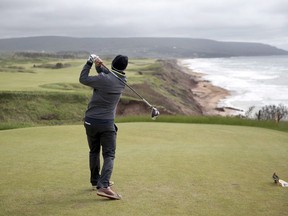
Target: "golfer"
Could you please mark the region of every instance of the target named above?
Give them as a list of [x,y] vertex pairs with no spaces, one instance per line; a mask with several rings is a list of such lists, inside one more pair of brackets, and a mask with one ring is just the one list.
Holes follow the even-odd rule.
[[[84,124],[86,131],[87,138],[90,151],[89,154],[89,165],[91,174],[90,179],[93,189],[97,189],[97,195],[113,199],[121,199],[121,196],[112,190],[110,186],[114,183],[110,181],[113,169],[115,155],[117,128],[114,122],[116,112],[116,108],[127,81],[124,72],[128,64],[128,57],[121,55],[116,56],[112,62],[112,66],[111,68],[114,73],[124,81],[124,83],[119,80],[115,76],[102,66],[102,60],[94,54],[91,54],[88,59],[81,72],[79,80],[82,84],[93,88],[93,94],[86,111]],[[88,75],[94,62],[97,74],[98,75]],[[100,168],[100,152],[102,146],[103,166]]]

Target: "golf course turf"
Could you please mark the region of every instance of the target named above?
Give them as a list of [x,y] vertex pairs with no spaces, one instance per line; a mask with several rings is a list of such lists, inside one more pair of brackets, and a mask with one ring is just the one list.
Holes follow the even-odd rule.
[[159,216],[165,215],[259,215],[285,215],[288,211],[288,189],[274,185],[271,177],[273,172],[277,172],[281,179],[288,180],[288,163],[287,159],[288,151],[288,136],[285,132],[253,127],[218,125],[145,122],[147,123],[118,123],[119,129],[114,172],[112,178],[115,183],[114,189],[124,197],[119,201],[113,201],[97,196],[95,191],[90,190],[88,163],[88,148],[83,125],[39,127],[8,130],[0,131],[0,215],[26,216],[43,215],[151,215]]

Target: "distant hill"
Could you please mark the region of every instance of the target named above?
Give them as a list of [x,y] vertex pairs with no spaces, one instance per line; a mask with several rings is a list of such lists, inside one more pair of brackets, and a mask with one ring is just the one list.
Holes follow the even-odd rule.
[[219,57],[242,56],[284,55],[288,55],[287,51],[265,44],[258,43],[236,42],[223,42],[205,39],[179,38],[78,38],[54,36],[43,36],[39,37],[28,37],[22,38],[0,39],[0,52],[46,52],[50,53],[65,52],[93,52],[103,56],[113,56],[116,54],[124,54],[130,57],[166,58],[181,58],[204,57]]

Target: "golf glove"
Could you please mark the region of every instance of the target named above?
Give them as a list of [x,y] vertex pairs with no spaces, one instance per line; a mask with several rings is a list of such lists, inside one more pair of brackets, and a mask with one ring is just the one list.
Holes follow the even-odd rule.
[[96,59],[101,59],[95,54],[91,54],[87,60],[89,63],[93,64],[94,63]]

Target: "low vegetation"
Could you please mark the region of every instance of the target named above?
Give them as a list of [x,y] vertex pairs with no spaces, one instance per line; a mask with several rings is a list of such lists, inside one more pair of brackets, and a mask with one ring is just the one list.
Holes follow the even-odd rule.
[[44,64],[38,65],[34,64],[33,67],[36,68],[42,68],[55,69],[59,69],[69,67],[72,65],[65,63],[64,64],[60,62],[55,63],[57,64]]
[[[56,92],[0,92],[0,130],[26,127],[30,127],[50,125],[82,124],[83,116],[90,98],[90,94],[78,93]],[[259,127],[268,128],[288,132],[288,121],[282,121],[277,124],[274,120],[259,121],[255,119],[246,119],[235,117],[205,116],[166,115],[161,115],[156,122],[187,123],[210,124],[237,125]],[[147,107],[145,115],[118,115],[116,122],[151,122],[150,111]],[[134,99],[126,97],[122,97],[121,103],[125,104]]]
[[88,99],[88,95],[83,94],[79,94],[73,93],[73,94],[57,92],[0,92],[0,122],[1,120],[0,128],[4,129],[27,126],[56,125],[69,124],[73,124],[80,123],[83,117],[83,114],[87,105]]
[[[288,118],[288,109],[285,105],[281,104],[277,105],[268,105],[261,107],[256,113],[254,110],[256,108],[253,106],[248,109],[245,115],[245,117],[250,118],[254,118],[260,121],[261,120],[267,121],[267,120],[271,121],[272,120],[276,121],[278,123],[282,120],[287,120]],[[253,110],[255,112],[253,114]],[[254,116],[252,115],[254,114]]]

